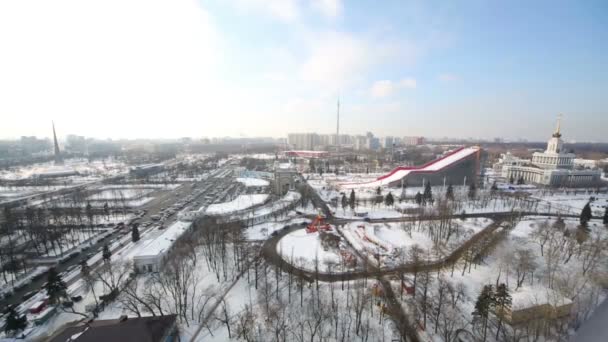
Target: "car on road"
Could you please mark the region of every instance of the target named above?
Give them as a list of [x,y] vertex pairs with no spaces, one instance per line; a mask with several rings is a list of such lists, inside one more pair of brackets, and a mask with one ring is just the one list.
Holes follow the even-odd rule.
[[37,294],[39,292],[36,290],[34,290],[26,293],[22,296],[22,300],[25,301],[31,298]]

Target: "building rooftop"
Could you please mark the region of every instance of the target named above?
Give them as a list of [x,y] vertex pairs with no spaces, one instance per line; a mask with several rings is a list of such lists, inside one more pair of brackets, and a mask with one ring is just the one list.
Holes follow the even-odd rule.
[[173,243],[191,226],[191,222],[178,221],[166,228],[164,232],[151,241],[130,253],[134,259],[155,256],[163,253],[170,248]]
[[169,315],[165,316],[148,317],[132,318],[125,318],[109,320],[102,320],[94,321],[67,328],[49,341],[51,342],[105,342],[109,341],[116,342],[160,342],[171,330],[174,326],[176,321],[176,315]]

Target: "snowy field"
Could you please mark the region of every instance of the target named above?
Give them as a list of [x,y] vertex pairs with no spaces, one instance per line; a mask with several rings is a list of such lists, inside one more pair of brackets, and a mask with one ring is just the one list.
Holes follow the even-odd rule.
[[236,181],[241,183],[248,187],[262,187],[267,186],[269,185],[269,181],[263,179],[257,178],[236,178]]
[[368,256],[368,259],[378,266],[394,266],[407,262],[407,256],[414,245],[428,253],[430,260],[443,257],[458,247],[471,236],[493,223],[492,219],[482,218],[468,218],[464,220],[454,218],[450,223],[452,232],[448,241],[441,239],[433,239],[433,232],[439,225],[440,221],[398,222],[378,223],[352,222],[340,228],[340,230],[351,245],[361,253]]
[[245,232],[246,238],[249,240],[264,240],[268,238],[272,233],[285,227],[286,226],[296,224],[309,223],[311,220],[304,218],[292,218],[290,214],[286,219],[282,220],[270,220],[261,224],[257,224],[247,228]]
[[87,196],[87,200],[95,201],[114,200],[127,200],[136,199],[140,198],[153,191],[153,189],[143,189],[125,188],[123,189],[113,189],[103,190],[88,197]]
[[329,250],[325,250],[321,244],[319,232],[311,233],[307,233],[305,229],[299,229],[288,234],[279,240],[277,247],[277,251],[282,257],[286,261],[300,268],[312,271],[316,269],[322,272],[336,271],[341,263],[341,258],[336,252]]
[[[529,319],[513,327],[504,325],[498,341],[512,340],[527,334],[547,334],[543,340],[549,341],[566,340],[583,321],[587,319],[606,296],[604,289],[608,272],[608,260],[605,247],[607,243],[608,231],[604,226],[596,222],[590,224],[587,231],[580,231],[578,220],[565,220],[562,228],[555,220],[544,217],[527,217],[515,226],[505,240],[490,250],[490,254],[472,262],[463,259],[453,268],[429,274],[428,290],[429,298],[427,304],[430,312],[427,318],[427,329],[421,332],[426,340],[445,341],[444,333],[449,335],[460,328],[471,331],[480,339],[481,333],[479,326],[471,325],[475,302],[484,286],[505,283],[512,298],[511,310],[516,311],[543,305],[566,308],[568,315],[561,324],[557,321],[551,322],[551,331],[541,330],[534,320]],[[405,295],[402,302],[421,326],[423,321],[422,309],[425,284],[421,284],[419,278],[416,298]],[[441,287],[444,296],[459,293],[455,308],[450,305],[454,300],[443,303],[443,312],[438,315],[440,324],[437,331],[435,315],[440,300],[439,293]],[[492,315],[487,341],[497,341],[495,337],[497,319]],[[400,287],[398,282],[392,282],[396,292]],[[412,284],[414,276],[408,275],[408,283]],[[445,326],[449,323],[453,330],[449,331]]]
[[[532,196],[546,203],[548,203],[555,208],[574,213],[580,213],[585,205],[589,202],[591,207],[593,216],[598,217],[602,217],[605,209],[608,205],[608,194],[598,194],[588,193],[572,195],[572,194],[558,193],[554,195]],[[590,201],[593,196],[594,200]]]
[[77,172],[83,177],[89,176],[96,177],[107,177],[127,173],[129,169],[128,166],[121,161],[109,158],[104,160],[95,160],[90,162],[85,159],[71,159],[65,160],[65,165],[59,166],[55,166],[53,162],[35,164],[22,167],[14,168],[7,170],[0,170],[0,179],[14,180],[27,179],[39,174],[58,172],[62,172],[68,170]]
[[240,195],[232,201],[221,203],[217,203],[209,205],[206,210],[206,214],[211,215],[224,215],[247,209],[257,205],[263,204],[268,198],[268,194],[249,194],[247,195]]

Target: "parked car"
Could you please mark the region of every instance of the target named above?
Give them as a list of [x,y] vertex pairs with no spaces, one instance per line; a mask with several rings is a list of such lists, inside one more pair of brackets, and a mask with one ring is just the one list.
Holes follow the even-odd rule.
[[22,300],[25,301],[31,298],[39,292],[36,290],[25,293],[22,297]]

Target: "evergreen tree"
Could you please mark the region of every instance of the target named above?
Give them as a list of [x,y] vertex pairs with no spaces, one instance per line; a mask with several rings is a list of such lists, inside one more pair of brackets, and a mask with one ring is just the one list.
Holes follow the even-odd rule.
[[131,234],[132,236],[132,242],[136,242],[140,240],[140,235],[139,231],[138,226],[137,224],[134,224],[132,228]]
[[341,203],[341,205],[343,209],[344,211],[348,205],[348,201],[345,194],[342,194]]
[[81,273],[83,277],[84,278],[90,275],[90,267],[87,262],[88,261],[84,260],[80,262],[81,269]]
[[454,200],[454,193],[452,184],[449,184],[446,190],[446,192],[445,196],[446,200]]
[[592,213],[591,208],[589,202],[584,206],[580,215],[580,221],[581,225],[586,226],[588,222],[592,219]]
[[59,275],[54,267],[49,270],[48,275],[47,282],[44,287],[46,290],[49,297],[49,302],[52,304],[58,303],[59,299],[66,297],[67,295],[66,293],[67,287],[65,283],[62,279],[60,273]]
[[7,335],[11,335],[26,328],[27,326],[27,318],[25,315],[21,316],[16,312],[14,308],[11,307],[8,312],[5,321],[5,331]]
[[107,244],[103,246],[102,255],[102,259],[103,257],[104,262],[109,262],[111,257],[111,252],[108,245]]
[[525,184],[525,181],[522,175],[517,181],[518,186],[519,185],[521,185]]
[[379,187],[376,189],[376,193],[379,197],[382,193],[382,191],[381,187]]
[[469,187],[468,193],[468,197],[470,200],[474,200],[476,197],[477,190],[475,185],[472,181]]
[[494,291],[492,285],[485,285],[479,295],[475,304],[475,309],[472,314],[473,316],[474,323],[479,323],[482,325],[483,337],[483,341],[485,342],[486,340],[488,321],[490,311],[493,306],[494,302]]
[[509,179],[509,183],[512,184],[514,183],[514,178],[512,174]]
[[350,195],[349,201],[349,205],[351,209],[354,209],[356,201],[356,199],[354,189],[352,189]]
[[606,207],[603,219],[603,223],[606,225],[608,225],[608,207]]
[[492,193],[498,190],[497,184],[496,181],[494,181],[491,187],[491,191]]
[[314,173],[316,169],[315,166],[315,164],[314,159],[310,159],[309,166],[311,174],[312,173]]
[[415,202],[419,205],[421,205],[423,200],[423,197],[421,193],[420,192],[416,192],[418,193],[415,196]]
[[498,325],[495,338],[498,340],[498,338],[505,312],[507,312],[511,309],[512,299],[507,286],[503,282],[497,286],[494,298],[495,311],[499,319]]
[[426,182],[424,191],[423,196],[423,203],[425,203],[426,205],[427,202],[432,203],[433,201],[433,196],[431,187],[430,182]]
[[391,206],[394,204],[394,199],[392,193],[393,192],[389,192],[385,198],[385,205],[390,207]]

